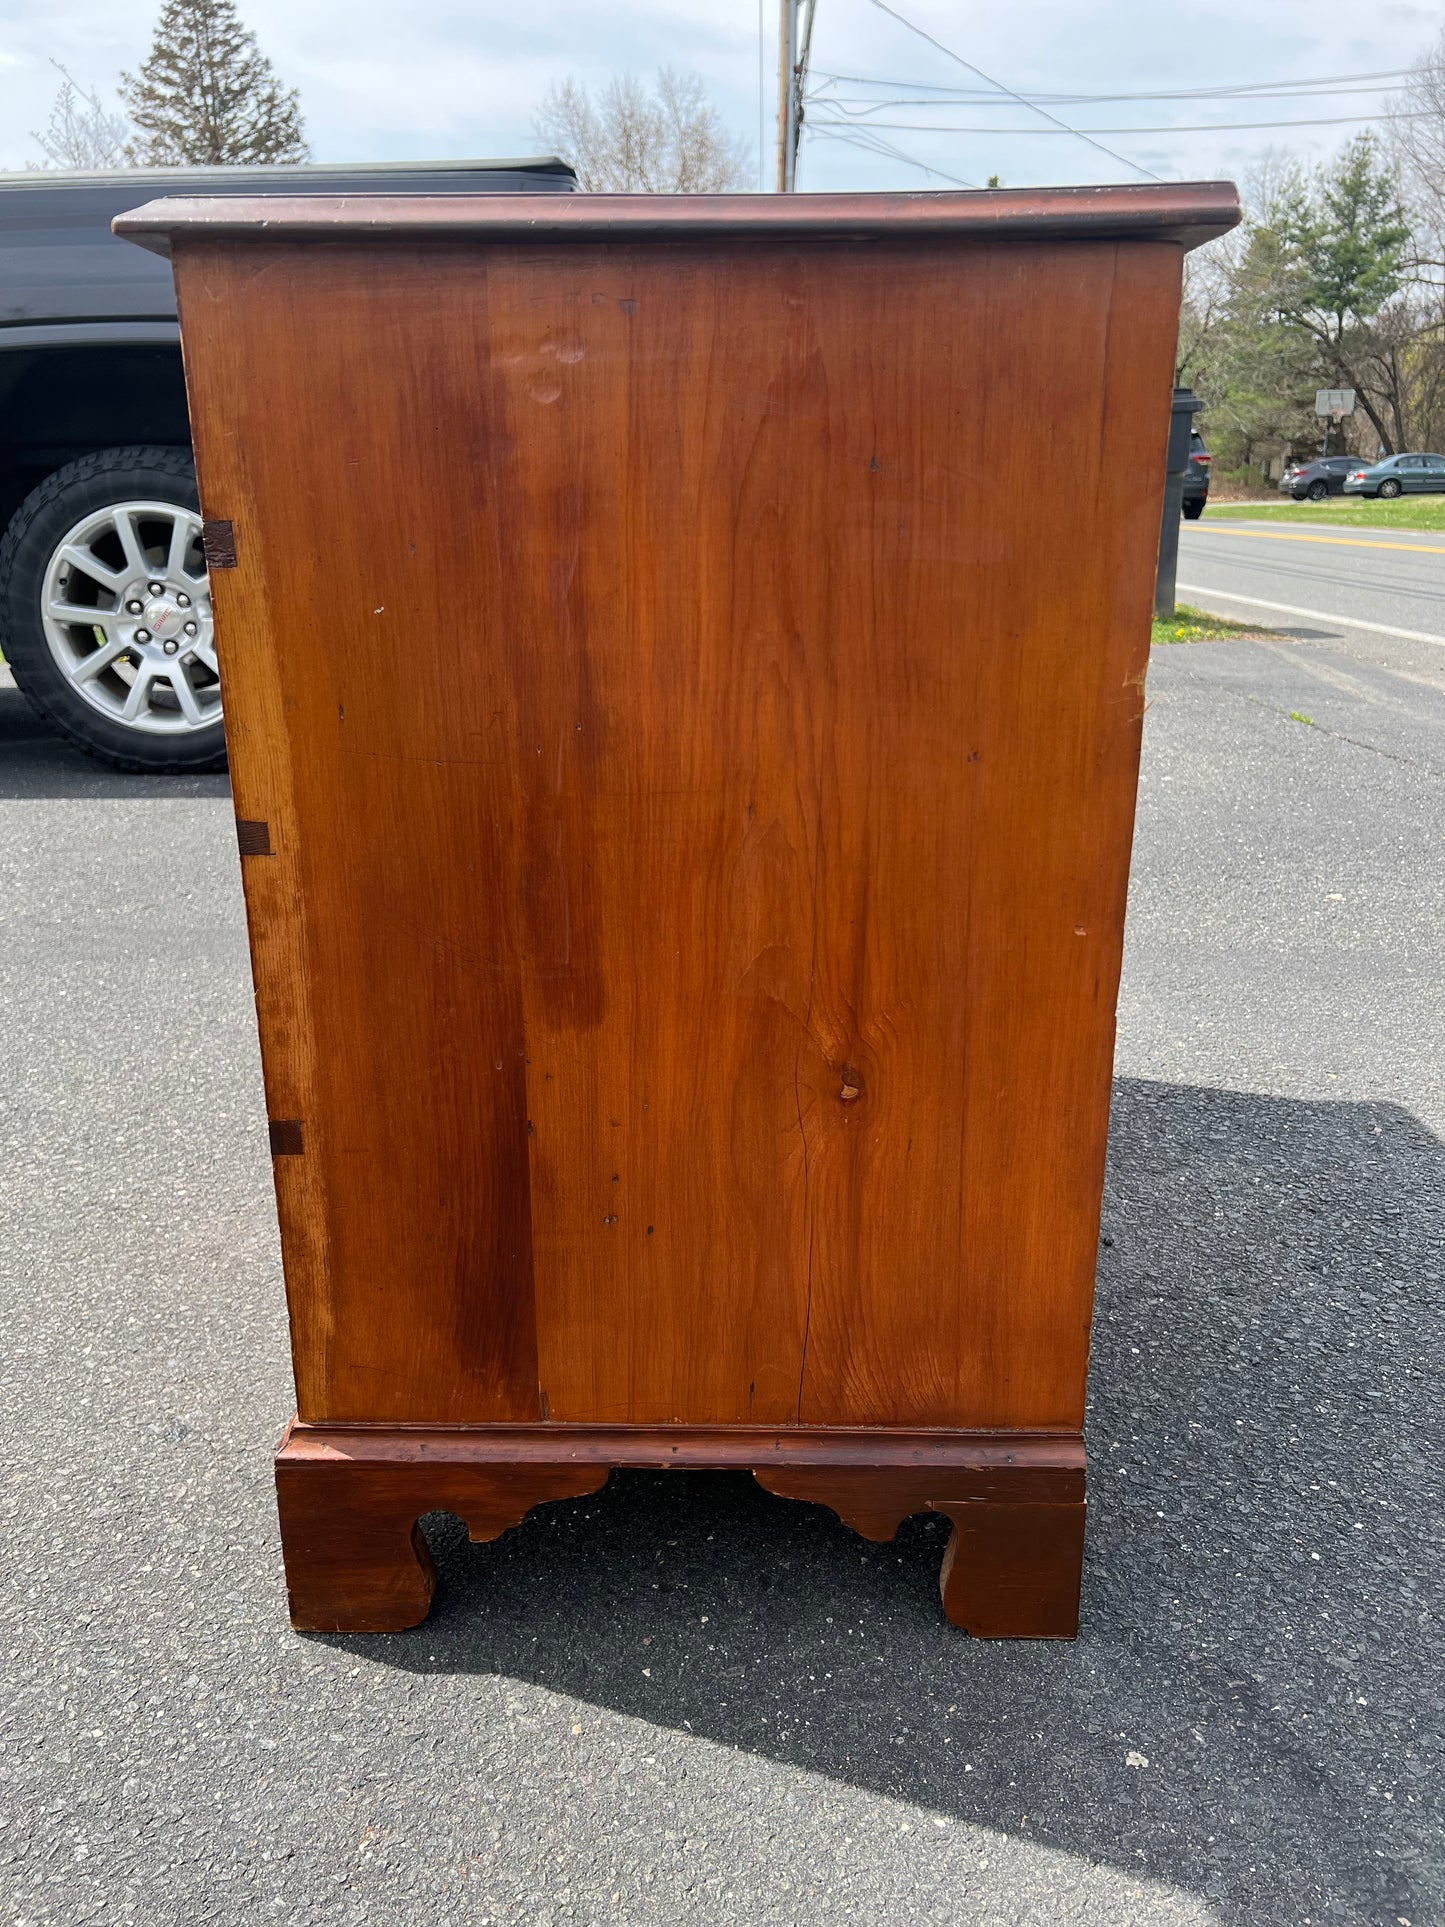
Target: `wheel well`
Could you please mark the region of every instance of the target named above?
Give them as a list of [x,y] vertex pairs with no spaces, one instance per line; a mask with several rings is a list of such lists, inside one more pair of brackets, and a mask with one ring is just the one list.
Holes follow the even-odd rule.
[[162,345],[49,346],[0,352],[0,531],[21,501],[44,477],[75,458],[105,447],[138,444],[189,447],[190,434],[179,348]]

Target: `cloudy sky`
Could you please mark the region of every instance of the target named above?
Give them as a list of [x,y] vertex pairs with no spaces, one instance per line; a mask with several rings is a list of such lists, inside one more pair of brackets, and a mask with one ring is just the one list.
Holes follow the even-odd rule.
[[[943,175],[978,184],[995,172],[1009,184],[1246,174],[1267,147],[1319,159],[1386,106],[1392,74],[1433,45],[1445,24],[1444,0],[1209,0],[1209,5],[1132,0],[888,0],[897,11],[1009,90],[1056,97],[1048,111],[1074,127],[1093,128],[1113,154],[1049,127],[1042,115],[990,91],[986,84],[871,0],[819,0],[813,51],[814,85],[835,100],[811,110],[818,127],[806,140],[798,185],[820,189],[946,185]],[[646,74],[664,62],[700,72],[736,133],[758,150],[759,110],[773,116],[777,0],[763,0],[761,88],[759,0],[533,0],[409,0],[241,0],[241,12],[284,79],[300,88],[315,159],[332,161],[503,156],[536,151],[529,113],[548,84],[569,74],[594,84],[623,69]],[[105,94],[148,50],[160,0],[0,0],[0,166],[19,168],[39,154],[28,133],[44,124],[57,82],[50,58]],[[1080,100],[1081,95],[1161,93],[1257,87],[1253,98]],[[927,88],[956,91],[954,101],[921,109]],[[880,142],[938,171],[934,175],[880,150]],[[979,131],[918,132],[927,123]]]

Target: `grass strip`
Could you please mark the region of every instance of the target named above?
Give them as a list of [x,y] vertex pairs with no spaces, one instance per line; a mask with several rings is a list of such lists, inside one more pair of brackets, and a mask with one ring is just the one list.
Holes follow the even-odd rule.
[[1275,633],[1255,624],[1230,621],[1186,604],[1176,604],[1174,616],[1171,620],[1153,620],[1150,640],[1153,646],[1247,637],[1254,638],[1271,636]]
[[1414,498],[1402,497],[1387,501],[1335,496],[1319,503],[1289,501],[1209,504],[1204,514],[1208,521],[1253,519],[1349,528],[1376,528],[1445,533],[1445,494]]

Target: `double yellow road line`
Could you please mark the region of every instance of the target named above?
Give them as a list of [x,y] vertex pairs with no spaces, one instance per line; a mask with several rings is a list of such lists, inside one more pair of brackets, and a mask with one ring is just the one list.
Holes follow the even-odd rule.
[[1328,545],[1400,550],[1415,553],[1445,553],[1445,538],[1433,545],[1427,542],[1409,542],[1318,534],[1292,530],[1267,530],[1236,528],[1220,522],[1209,525],[1198,524],[1188,532],[1226,535],[1243,539],[1260,539],[1320,543]]

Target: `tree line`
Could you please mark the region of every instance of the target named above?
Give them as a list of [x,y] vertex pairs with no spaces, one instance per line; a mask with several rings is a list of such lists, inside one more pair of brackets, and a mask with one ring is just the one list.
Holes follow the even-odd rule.
[[[46,127],[31,135],[45,158],[38,166],[92,171],[139,167],[295,163],[310,158],[297,89],[284,87],[231,0],[164,0],[151,52],[135,73],[123,73],[113,108],[95,88],[84,90],[58,62],[61,83]],[[575,168],[582,191],[663,192],[718,192],[745,186],[751,173],[747,144],[731,135],[699,76],[663,68],[650,89],[633,75],[615,76],[596,96],[570,78],[549,88],[532,117],[538,139]]]
[[1283,458],[1320,452],[1322,431],[1314,403],[1319,389],[1348,388],[1356,392],[1356,415],[1333,434],[1332,448],[1369,457],[1409,450],[1445,451],[1445,39],[1416,66],[1382,132],[1363,131],[1319,169],[1268,159],[1244,185],[1245,222],[1232,234],[1189,257],[1179,343],[1178,379],[1193,386],[1206,404],[1201,424],[1214,452],[1216,473],[1260,481],[1276,473]]
[[233,0],[164,0],[150,54],[135,72],[121,75],[118,110],[109,108],[97,89],[83,90],[57,62],[62,81],[46,128],[32,134],[48,166],[92,170],[180,165],[295,163],[309,158],[297,89],[284,87],[250,31],[243,25]]
[[[1320,169],[1269,158],[1245,184],[1246,219],[1234,233],[1188,257],[1176,375],[1200,393],[1217,476],[1268,481],[1285,457],[1319,449],[1315,394],[1325,388],[1353,388],[1358,412],[1341,432],[1347,451],[1369,457],[1406,450],[1445,451],[1445,37],[1418,63],[1384,123],[1389,133],[1362,132]],[[164,0],[151,52],[135,73],[122,75],[118,110],[65,74],[47,128],[34,136],[50,166],[78,168],[296,162],[309,157],[297,90],[283,85],[230,0]],[[697,76],[662,71],[651,89],[629,75],[615,78],[594,96],[570,79],[548,89],[532,118],[538,141],[574,165],[583,191],[714,192],[743,187],[752,174],[746,143],[732,136]]]

